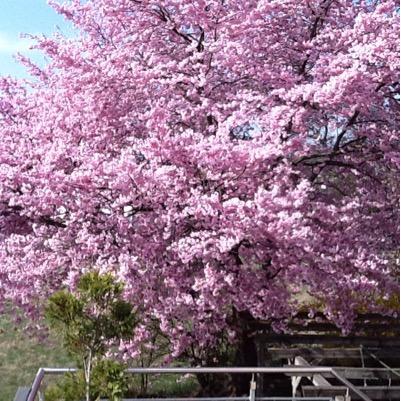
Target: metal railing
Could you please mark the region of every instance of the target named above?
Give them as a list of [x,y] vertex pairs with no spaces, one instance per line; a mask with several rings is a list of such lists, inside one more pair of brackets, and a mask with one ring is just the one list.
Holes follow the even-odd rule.
[[[362,392],[348,380],[340,375],[333,367],[316,367],[312,366],[304,367],[287,366],[285,367],[194,367],[196,368],[180,367],[148,368],[131,368],[127,369],[127,373],[134,374],[193,374],[212,373],[217,374],[221,373],[238,374],[275,374],[279,373],[294,376],[301,376],[306,377],[318,374],[330,374],[344,385],[348,389],[350,393],[358,396],[364,401],[373,401],[366,394]],[[35,401],[45,374],[58,375],[78,371],[74,368],[40,368],[37,373],[26,401]],[[187,401],[231,400],[230,396],[225,398],[208,398],[206,399],[198,398],[184,399]],[[280,396],[271,398],[265,397],[258,397],[257,400],[280,400]],[[250,400],[250,397],[232,397],[232,401]],[[289,397],[281,399],[302,400],[307,400],[304,398]],[[320,400],[327,400],[331,398],[320,398]],[[314,398],[314,400],[319,400],[319,398]]]
[[[178,397],[170,398],[143,398],[127,399],[124,401],[249,401],[249,397],[245,396],[241,397],[204,397],[176,398]],[[332,397],[278,397],[273,397],[256,397],[256,401],[333,401]]]

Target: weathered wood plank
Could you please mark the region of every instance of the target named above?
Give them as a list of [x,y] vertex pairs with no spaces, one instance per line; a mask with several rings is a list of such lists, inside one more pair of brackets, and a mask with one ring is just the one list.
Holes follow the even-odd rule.
[[[397,317],[386,316],[371,313],[360,315],[355,319],[352,331],[348,337],[360,336],[373,337],[380,334],[386,337],[397,337],[400,330],[400,319]],[[288,322],[288,327],[294,336],[302,332],[316,332],[316,334],[334,334],[341,337],[341,332],[337,326],[330,321],[320,312],[311,317],[305,312],[300,312]],[[247,324],[251,329],[261,332],[268,336],[273,333],[271,329],[271,321],[267,321],[250,319]]]
[[[287,335],[271,333],[269,334],[264,334],[255,336],[255,341],[259,342],[263,345],[274,344],[299,345],[303,344],[314,345],[330,345],[331,347],[346,346],[356,346],[359,348],[361,345],[366,348],[400,348],[400,341],[399,337],[373,337],[355,336],[343,337],[336,335],[312,334],[301,334]],[[370,351],[375,352],[375,349]]]
[[[368,396],[374,400],[391,400],[395,401],[400,399],[400,387],[396,386],[389,387],[383,386],[358,386],[357,388]],[[337,395],[344,395],[348,389],[344,386],[302,386],[302,391],[304,396],[311,397],[316,397],[325,396],[334,397]],[[352,400],[358,400],[360,399],[357,395],[352,395]]]
[[[389,380],[389,379],[398,381],[400,379],[397,375],[390,371],[384,368],[371,368],[349,367],[335,367],[336,371],[343,377],[347,379],[356,380]],[[329,373],[321,373],[322,376],[326,378],[332,378],[332,375]],[[300,374],[285,374],[288,376],[303,376]],[[286,366],[294,366],[292,365],[283,365]]]
[[[360,348],[320,348],[316,347],[306,348],[301,347],[289,348],[267,347],[266,352],[269,358],[273,360],[282,359],[294,358],[297,356],[302,356],[305,358],[340,359],[361,359]],[[378,358],[382,358],[398,360],[400,358],[398,349],[380,349],[373,352]],[[365,355],[366,360],[369,356]]]
[[[373,334],[379,332],[394,332],[394,335],[400,332],[400,327],[398,322],[371,322],[367,323],[361,322],[356,322],[353,328],[353,332],[363,331],[367,333]],[[298,332],[303,331],[331,332],[341,333],[340,329],[332,323],[326,322],[307,321],[303,323],[290,323],[288,326],[290,330],[293,330]]]
[[[399,317],[386,316],[379,314],[371,313],[359,315],[354,321],[355,324],[375,323],[384,324],[391,324],[396,323],[400,321]],[[325,316],[322,312],[316,312],[312,318],[308,313],[304,312],[300,312],[292,318],[288,323],[295,323],[299,321],[314,321],[318,323],[332,323]],[[253,328],[254,327],[261,328],[270,327],[272,321],[268,320],[253,320],[250,315],[247,323],[251,324]]]

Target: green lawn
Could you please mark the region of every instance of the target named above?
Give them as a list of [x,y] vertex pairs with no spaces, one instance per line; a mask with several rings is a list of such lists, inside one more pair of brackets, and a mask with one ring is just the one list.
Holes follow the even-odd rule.
[[[28,333],[21,330],[16,329],[7,315],[0,316],[0,401],[13,401],[16,391],[19,386],[30,386],[39,367],[65,367],[74,366],[74,364],[61,347],[56,345],[57,342],[53,340],[45,344],[41,344],[33,338],[29,337]],[[167,395],[184,396],[194,395],[199,389],[199,385],[194,377],[183,378],[178,375],[153,375],[149,377],[149,393],[155,396],[163,397]],[[131,385],[135,388],[138,384],[136,383],[139,378],[133,379]]]
[[29,386],[32,382],[39,367],[59,367],[72,366],[71,361],[66,354],[60,347],[56,346],[54,340],[46,345],[40,344],[34,339],[29,338],[28,334],[14,328],[8,317],[3,315],[0,320],[0,401],[12,401],[16,392],[18,386]]

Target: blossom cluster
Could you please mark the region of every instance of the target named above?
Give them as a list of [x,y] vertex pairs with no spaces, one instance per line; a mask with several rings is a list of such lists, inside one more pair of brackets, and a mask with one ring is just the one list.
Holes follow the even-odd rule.
[[[347,332],[358,309],[392,313],[389,301],[398,290],[396,260],[398,218],[397,213],[399,86],[398,80],[399,22],[396,2],[389,0],[375,1],[187,0],[73,0],[53,6],[76,26],[77,37],[38,37],[36,46],[50,61],[44,68],[21,59],[33,76],[28,82],[4,77],[0,79],[0,304],[10,301],[33,318],[39,314],[45,298],[64,285],[73,290],[79,276],[90,268],[114,272],[126,285],[126,298],[140,306],[148,322],[158,321],[161,331],[170,338],[172,355],[179,355],[193,343],[200,347],[211,347],[222,332],[232,339],[239,328],[238,312],[246,312],[255,319],[270,320],[278,330],[301,308],[316,306]],[[144,343],[149,336],[145,322],[137,336]],[[124,348],[135,356],[139,348],[133,343]]]

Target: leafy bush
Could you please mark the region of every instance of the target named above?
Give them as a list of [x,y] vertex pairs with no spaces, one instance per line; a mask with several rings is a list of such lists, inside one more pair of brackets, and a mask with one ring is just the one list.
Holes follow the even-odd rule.
[[[91,401],[97,398],[98,394],[107,394],[110,399],[114,401],[121,399],[125,387],[124,383],[123,364],[104,359],[107,352],[115,342],[132,337],[134,328],[138,322],[137,315],[131,304],[122,299],[123,284],[117,282],[111,274],[100,274],[96,272],[91,272],[82,276],[78,283],[76,293],[72,293],[66,290],[58,291],[49,298],[46,308],[46,317],[51,328],[60,336],[67,351],[77,359],[78,367],[82,369],[77,375],[70,375],[53,389],[48,390],[63,401],[74,401],[81,396],[81,385],[83,372],[84,393],[86,401]],[[70,394],[67,389],[68,385],[75,390]]]
[[106,398],[110,401],[119,401],[126,393],[128,389],[128,384],[127,377],[125,372],[126,366],[115,361],[109,360],[102,360],[97,365],[93,373],[93,377],[92,384],[98,397]]
[[69,373],[65,375],[62,379],[51,385],[46,389],[45,394],[45,401],[81,401],[85,396],[85,382],[83,373],[82,371],[77,373]]

